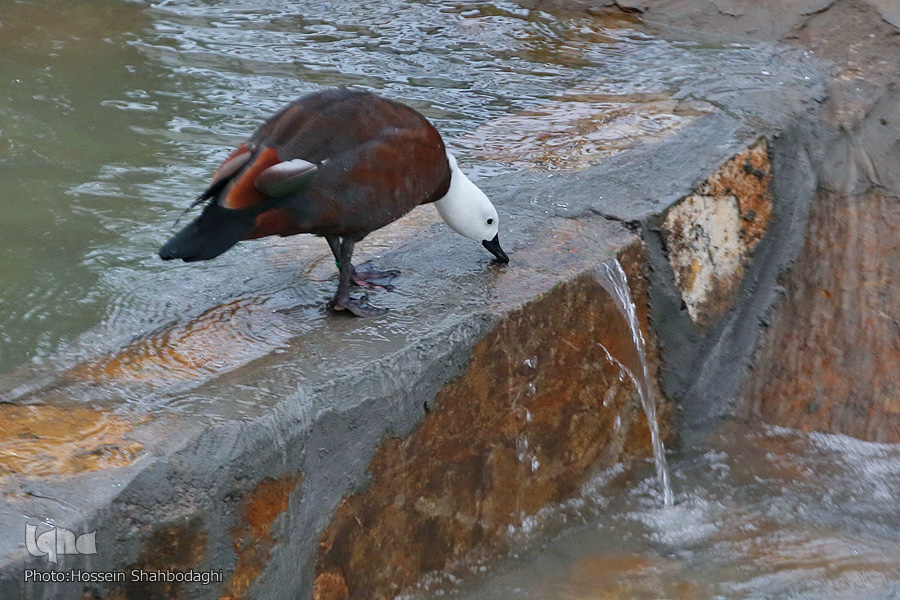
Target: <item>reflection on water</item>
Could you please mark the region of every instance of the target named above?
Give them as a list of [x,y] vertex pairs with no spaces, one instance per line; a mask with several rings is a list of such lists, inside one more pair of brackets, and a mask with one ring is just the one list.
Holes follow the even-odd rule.
[[[554,530],[556,539],[506,562],[487,575],[471,575],[465,584],[446,588],[446,582],[435,582],[442,597],[485,600],[540,599],[550,598],[562,600],[656,598],[691,599],[876,599],[900,597],[900,528],[896,500],[900,491],[900,446],[857,441],[847,437],[822,434],[807,435],[784,429],[753,430],[744,425],[730,424],[702,445],[685,450],[671,463],[674,479],[685,500],[670,508],[660,508],[652,489],[656,484],[649,468],[637,477],[612,472],[579,501],[561,508],[530,535],[536,541]],[[433,591],[415,597],[434,597]]]
[[159,382],[164,384],[173,380],[198,378],[225,371],[244,363],[277,346],[287,337],[287,332],[273,325],[277,317],[271,316],[266,300],[247,296],[227,302],[205,312],[186,324],[169,326],[130,342],[118,352],[76,365],[65,374],[65,378],[77,381]]
[[[438,124],[469,170],[482,177],[516,167],[573,168],[630,146],[636,134],[650,139],[688,120],[702,104],[674,100],[686,79],[718,81],[722,61],[759,78],[752,51],[738,47],[704,48],[652,39],[625,18],[556,17],[507,2],[388,2],[372,0],[334,5],[308,1],[167,0],[153,4],[115,0],[26,0],[6,4],[0,16],[0,172],[6,199],[0,236],[0,399],[20,398],[65,371],[67,380],[92,381],[107,378],[178,390],[279,350],[285,340],[305,334],[324,318],[320,306],[334,284],[322,240],[267,240],[246,244],[207,264],[175,265],[159,262],[155,250],[172,232],[171,224],[204,184],[221,159],[265,117],[291,99],[326,86],[350,85],[383,93],[419,108]],[[379,252],[414,227],[433,222],[433,212],[423,211],[388,234],[376,236],[368,251]],[[402,338],[404,321],[395,314],[372,337]],[[113,402],[147,399],[146,390],[121,389],[105,394]],[[81,400],[97,394],[87,387]]]

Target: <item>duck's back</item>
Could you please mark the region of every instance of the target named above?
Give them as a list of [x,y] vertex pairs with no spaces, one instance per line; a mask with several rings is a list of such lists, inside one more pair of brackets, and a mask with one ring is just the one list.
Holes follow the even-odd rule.
[[260,126],[250,139],[251,143],[273,147],[284,161],[299,157],[315,163],[330,159],[384,136],[390,129],[411,131],[428,130],[443,147],[440,136],[430,123],[419,113],[405,105],[390,101],[368,92],[344,89],[329,89],[300,98],[283,109]]
[[[386,100],[370,93],[335,88],[298,99],[261,126],[248,142],[253,146],[273,149],[278,162],[300,158],[319,165],[311,187],[284,199],[279,206],[257,217],[257,225],[247,238],[298,233],[360,237],[397,219],[416,206],[439,199],[448,190],[450,174],[444,144],[439,133],[422,115],[407,106]],[[223,206],[241,208],[268,200],[257,193],[228,199]],[[264,159],[264,151],[258,160],[262,166],[275,158]],[[250,175],[252,165],[244,171]]]

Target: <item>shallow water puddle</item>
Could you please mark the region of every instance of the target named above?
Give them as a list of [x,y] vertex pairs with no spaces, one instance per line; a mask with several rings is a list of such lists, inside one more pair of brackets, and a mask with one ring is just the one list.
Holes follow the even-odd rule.
[[[139,383],[162,387],[170,386],[177,381],[202,382],[217,374],[228,372],[280,347],[300,333],[299,321],[306,320],[295,310],[287,310],[273,294],[265,296],[243,296],[215,306],[188,322],[171,324],[129,342],[119,351],[82,362],[67,370],[61,377],[66,382]],[[268,262],[281,265],[288,270],[297,269],[293,274],[299,286],[303,279],[318,280],[328,286],[336,286],[336,271],[333,267],[330,253],[323,239],[306,238],[299,244],[293,244],[289,252],[272,252]],[[360,255],[390,247],[414,236],[423,228],[438,221],[439,217],[432,207],[418,209],[406,218],[375,232],[359,245]],[[318,318],[322,310],[313,309]]]
[[697,116],[713,112],[713,106],[700,102],[679,102],[664,94],[596,94],[572,90],[546,104],[491,121],[456,143],[481,159],[520,169],[570,170],[584,168],[644,142],[657,141],[694,120]]
[[212,308],[187,324],[169,327],[131,342],[117,353],[78,365],[64,373],[64,379],[71,381],[167,383],[173,380],[200,379],[235,368],[262,354],[291,336],[288,332],[272,326],[270,311],[264,298],[243,297]]

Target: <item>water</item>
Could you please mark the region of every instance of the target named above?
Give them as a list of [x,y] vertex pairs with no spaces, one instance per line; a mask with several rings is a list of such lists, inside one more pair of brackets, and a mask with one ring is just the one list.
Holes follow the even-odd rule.
[[[0,175],[6,200],[0,226],[0,399],[17,399],[58,379],[104,381],[105,393],[91,387],[71,396],[145,407],[179,404],[177,395],[253,360],[273,355],[323,321],[321,281],[332,277],[321,240],[269,240],[243,245],[212,262],[192,265],[164,264],[154,255],[178,216],[230,150],[272,112],[294,97],[329,86],[346,85],[375,91],[414,105],[434,121],[476,178],[520,168],[570,169],[626,149],[691,120],[709,105],[677,98],[686,82],[708,81],[721,91],[720,64],[729,63],[732,78],[758,79],[761,52],[742,46],[707,47],[653,39],[628,20],[554,16],[507,2],[357,2],[168,0],[156,3],[115,0],[6,2],[0,16]],[[424,209],[386,234],[368,241],[360,253],[387,247],[436,217]],[[401,336],[407,324],[396,317],[372,335]]]
[[607,349],[600,344],[610,361],[625,373],[631,379],[638,391],[643,409],[647,418],[651,437],[657,478],[664,506],[668,507],[674,505],[674,495],[671,484],[667,465],[665,448],[661,438],[656,412],[656,405],[653,393],[644,339],[629,288],[627,277],[620,263],[615,259],[600,266],[595,272],[596,279],[611,296],[628,324],[639,360],[640,371],[637,375],[622,362],[611,355]]
[[586,486],[580,498],[548,512],[513,556],[492,565],[472,565],[469,574],[453,585],[443,579],[431,582],[431,591],[416,593],[415,598],[451,597],[461,600],[501,600],[613,598],[720,600],[791,598],[797,600],[883,600],[900,597],[900,521],[896,502],[900,489],[900,447],[890,444],[869,443],[838,435],[804,434],[787,429],[731,423],[695,445],[677,450],[671,457],[672,474],[683,498],[675,507],[662,508],[649,490],[657,484],[650,470],[635,473],[616,468]]

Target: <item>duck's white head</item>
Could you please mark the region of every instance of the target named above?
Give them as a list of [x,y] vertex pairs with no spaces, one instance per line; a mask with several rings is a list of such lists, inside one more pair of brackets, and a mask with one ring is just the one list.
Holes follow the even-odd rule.
[[435,205],[440,215],[450,228],[462,235],[479,242],[496,257],[497,262],[508,263],[509,259],[499,244],[499,218],[494,206],[483,192],[462,173],[453,154],[447,152],[451,173],[450,186],[447,192]]

